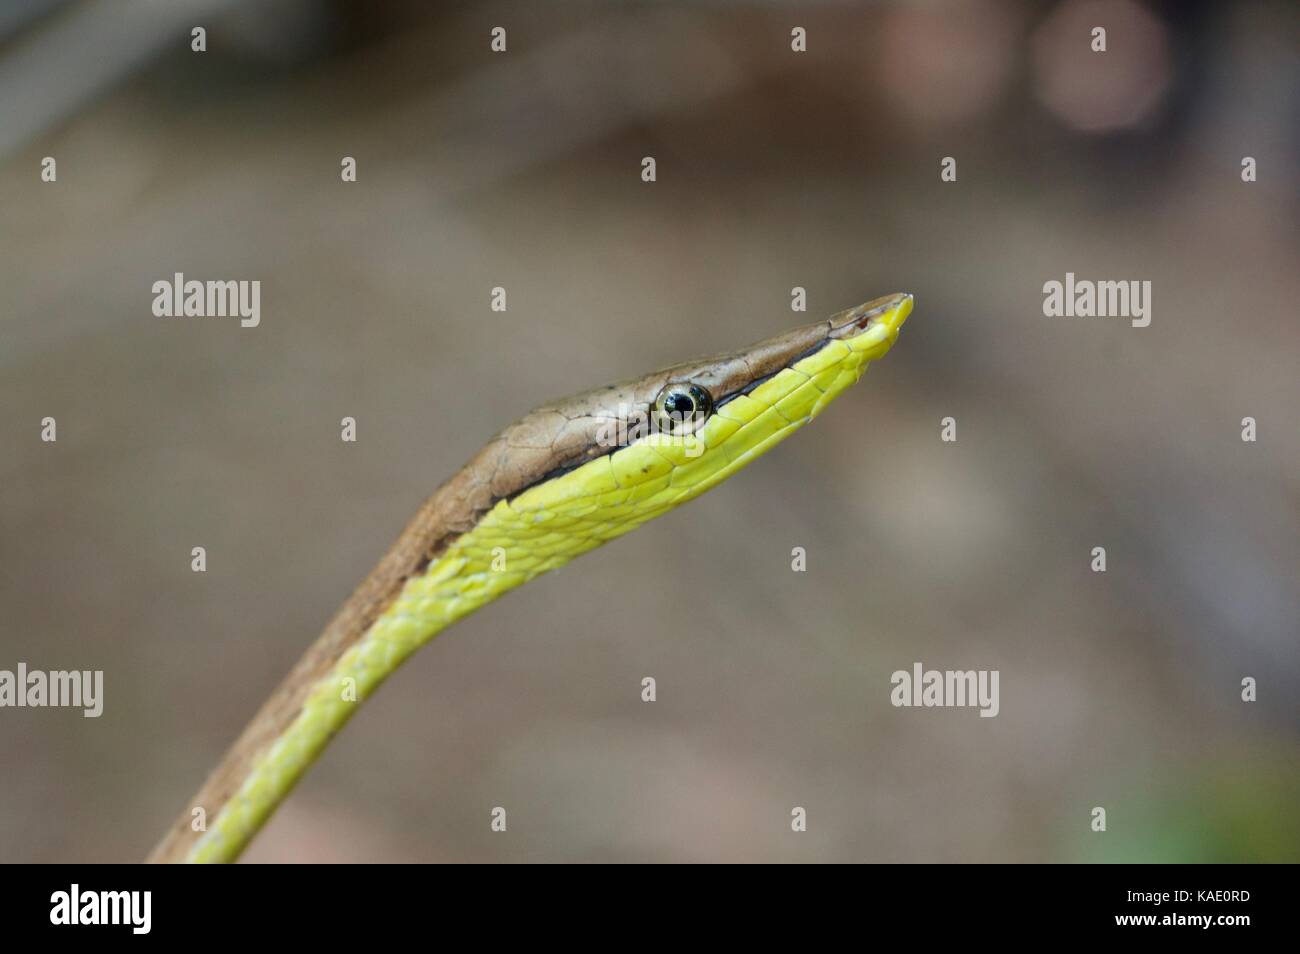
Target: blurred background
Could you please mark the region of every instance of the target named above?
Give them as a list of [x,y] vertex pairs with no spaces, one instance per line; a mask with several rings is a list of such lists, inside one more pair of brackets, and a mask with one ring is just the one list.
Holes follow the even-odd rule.
[[[104,669],[104,716],[54,709],[0,710],[0,861],[140,860],[258,707],[426,496],[500,428],[543,400],[768,336],[881,294],[910,290],[918,303],[896,349],[815,424],[710,495],[491,605],[424,648],[361,710],[254,843],[248,861],[1300,861],[1300,724],[1297,247],[1297,6],[1279,3],[699,3],[143,2],[49,2],[0,6],[0,668]],[[153,318],[151,283],[180,271],[193,278],[261,280],[261,324]],[[1001,670],[1001,715],[890,706],[890,673],[926,668]],[[1078,278],[1152,281],[1152,323],[1043,317],[1044,282]],[[791,287],[808,289],[808,315],[790,313]],[[490,809],[508,809],[508,833],[489,831]],[[507,288],[509,311],[489,310],[491,287]],[[190,572],[191,547],[207,548],[207,573]],[[1107,547],[1108,572],[1090,572],[1092,547]],[[341,417],[357,418],[357,443],[339,440]],[[807,808],[808,832],[790,832],[792,807]],[[58,443],[39,440],[44,416],[57,418]],[[357,182],[340,181],[341,157],[357,158]],[[642,677],[657,679],[658,702],[640,702]],[[658,181],[641,182],[641,157],[656,157]],[[807,549],[807,573],[790,572],[793,546]],[[1107,52],[1091,52],[1092,26],[1107,28]],[[1089,830],[1093,806],[1107,809],[1107,832]],[[57,183],[40,181],[43,157],[57,159]],[[1258,419],[1258,442],[1241,441],[1244,416]],[[945,416],[957,419],[957,442],[938,439]],[[1258,679],[1258,702],[1240,701],[1246,676]],[[192,27],[207,29],[207,52],[191,51]],[[957,159],[957,182],[940,181],[944,156]],[[807,30],[807,53],[791,51],[792,28]],[[1258,182],[1241,181],[1244,156],[1256,158]],[[507,52],[490,51],[495,26],[506,28]]]

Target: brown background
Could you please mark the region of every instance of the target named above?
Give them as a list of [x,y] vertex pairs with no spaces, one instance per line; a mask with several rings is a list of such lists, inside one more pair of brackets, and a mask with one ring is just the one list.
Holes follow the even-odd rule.
[[[1278,4],[815,5],[197,3],[197,11],[135,16],[127,3],[99,30],[93,5],[49,3],[0,21],[0,103],[7,106],[0,181],[0,668],[104,669],[105,712],[0,709],[0,860],[140,859],[259,704],[428,493],[502,425],[543,400],[704,352],[729,348],[889,291],[913,291],[918,303],[896,350],[820,420],[711,495],[495,603],[422,650],[347,727],[254,845],[249,860],[759,861],[1298,860],[1297,444],[1296,7]],[[919,661],[931,668],[1001,670],[1001,714],[891,708],[889,674]],[[150,285],[178,270],[195,279],[260,279],[263,324],[153,318]],[[1153,282],[1153,324],[1043,317],[1042,285],[1066,275]],[[789,313],[791,286],[809,288],[809,316]],[[209,52],[188,52],[192,24],[208,25]],[[1108,53],[1088,51],[1088,29],[1108,26]],[[789,51],[791,26],[809,29],[809,53]],[[509,833],[488,831],[494,805],[509,809]],[[358,158],[359,182],[338,181],[343,155]],[[509,312],[489,311],[491,286],[508,288]],[[940,157],[958,158],[958,182],[939,182]],[[488,51],[494,25],[508,28],[509,53]],[[1107,546],[1109,573],[1089,572],[1089,552]],[[356,445],[338,440],[343,415],[360,422]],[[659,702],[638,701],[642,676],[658,679]],[[1259,679],[1259,702],[1239,701],[1242,676]],[[657,157],[659,182],[640,182],[641,156]],[[58,444],[38,440],[43,416],[58,418]],[[58,158],[58,183],[38,181],[44,155]],[[1259,182],[1240,181],[1241,156],[1258,158]],[[808,833],[790,833],[792,806],[807,807]],[[207,547],[208,573],[189,571],[193,545]],[[808,549],[808,573],[790,572],[791,547]],[[1108,808],[1108,832],[1088,831],[1095,805]],[[939,442],[939,419],[952,415],[959,441]],[[1239,440],[1245,415],[1258,418],[1258,443]]]

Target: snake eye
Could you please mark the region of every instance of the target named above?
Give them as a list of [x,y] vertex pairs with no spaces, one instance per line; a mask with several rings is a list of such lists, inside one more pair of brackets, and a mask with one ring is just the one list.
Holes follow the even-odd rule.
[[696,384],[673,383],[664,387],[655,399],[654,408],[657,417],[672,431],[681,431],[689,424],[697,424],[709,416],[713,408],[713,399],[706,389]]

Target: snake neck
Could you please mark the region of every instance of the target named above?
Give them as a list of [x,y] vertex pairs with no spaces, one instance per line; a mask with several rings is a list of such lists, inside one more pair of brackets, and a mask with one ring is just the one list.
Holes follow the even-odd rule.
[[404,659],[454,621],[517,584],[504,578],[482,578],[483,568],[459,554],[481,517],[480,496],[465,485],[469,469],[438,489],[261,708],[151,854],[150,862],[226,861],[235,859],[327,742],[343,726],[355,710]]

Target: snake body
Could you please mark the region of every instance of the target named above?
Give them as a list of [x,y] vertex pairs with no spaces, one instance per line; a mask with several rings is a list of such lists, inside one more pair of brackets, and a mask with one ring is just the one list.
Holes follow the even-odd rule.
[[[541,407],[503,431],[427,501],[401,536],[259,712],[150,856],[151,861],[223,862],[235,859],[359,705],[410,655],[450,625],[512,589],[688,501],[727,478],[810,421],[889,350],[912,307],[911,295],[889,295],[735,352],[700,359]],[[649,435],[626,429],[630,409],[644,411],[649,419],[668,408],[690,412],[671,416],[670,427]]]

